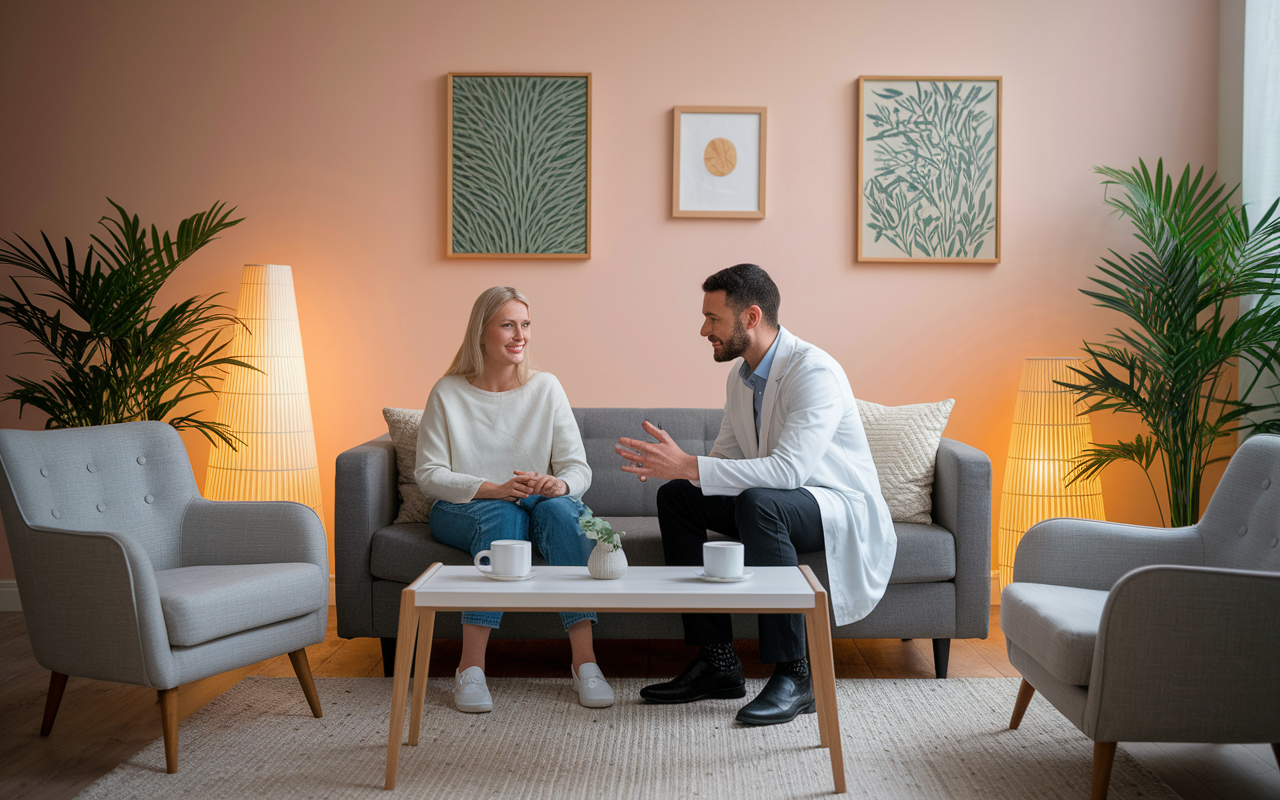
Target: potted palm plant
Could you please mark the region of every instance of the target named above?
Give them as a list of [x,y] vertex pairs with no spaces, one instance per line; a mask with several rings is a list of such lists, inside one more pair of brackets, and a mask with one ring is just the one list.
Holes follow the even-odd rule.
[[[1254,224],[1214,174],[1205,181],[1203,168],[1193,176],[1188,165],[1176,184],[1159,161],[1153,176],[1142,161],[1132,170],[1095,167],[1109,190],[1105,202],[1133,224],[1141,248],[1135,254],[1104,257],[1094,288],[1081,290],[1100,306],[1121,313],[1127,320],[1102,343],[1084,342],[1085,362],[1076,382],[1061,384],[1078,392],[1083,414],[1106,410],[1137,414],[1149,431],[1128,441],[1092,444],[1078,460],[1073,479],[1095,475],[1115,462],[1134,462],[1146,472],[1159,508],[1162,501],[1150,471],[1159,460],[1164,477],[1164,501],[1172,527],[1194,524],[1200,518],[1200,492],[1206,466],[1230,457],[1211,453],[1214,444],[1235,433],[1280,431],[1280,421],[1266,419],[1280,404],[1261,400],[1264,376],[1273,375],[1280,360],[1280,306],[1271,302],[1277,295],[1276,271],[1280,266],[1280,223],[1274,203]],[[1243,363],[1252,367],[1253,376],[1236,391],[1237,370]],[[1252,307],[1238,306],[1242,298],[1257,298]]]
[[42,232],[43,250],[18,235],[18,244],[0,238],[0,263],[19,270],[11,279],[16,294],[0,294],[0,324],[19,327],[54,370],[48,379],[8,376],[19,387],[0,396],[0,401],[18,401],[21,411],[29,406],[47,414],[46,428],[62,428],[143,420],[163,420],[180,429],[189,428],[234,447],[239,441],[222,425],[178,409],[188,401],[213,392],[213,384],[227,368],[250,366],[221,354],[227,342],[219,342],[219,331],[239,322],[229,309],[214,302],[218,295],[187,298],[167,308],[157,308],[156,295],[176,269],[221,232],[241,222],[221,203],[181,221],[175,236],[142,225],[138,218],[108,198],[117,215],[100,219],[106,238],[94,235],[80,262],[70,239],[66,239],[63,255]]

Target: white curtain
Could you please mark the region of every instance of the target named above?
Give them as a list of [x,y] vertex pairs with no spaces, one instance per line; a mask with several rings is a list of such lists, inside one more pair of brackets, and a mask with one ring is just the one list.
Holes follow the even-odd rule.
[[[1241,198],[1249,213],[1251,224],[1255,224],[1280,194],[1280,0],[1247,0],[1245,10],[1243,91],[1242,164]],[[1263,375],[1252,395],[1253,402],[1268,402],[1268,388],[1279,380],[1275,375]],[[1239,385],[1244,388],[1253,377],[1253,371],[1242,365]],[[1274,400],[1280,400],[1280,389],[1271,389]],[[1242,310],[1255,304],[1242,300]]]

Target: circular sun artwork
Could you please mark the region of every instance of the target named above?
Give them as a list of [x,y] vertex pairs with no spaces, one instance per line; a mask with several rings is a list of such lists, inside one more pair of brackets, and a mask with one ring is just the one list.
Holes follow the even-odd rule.
[[707,170],[712,174],[718,177],[723,177],[731,173],[736,168],[737,154],[733,142],[726,138],[715,138],[708,143],[704,152],[704,163]]

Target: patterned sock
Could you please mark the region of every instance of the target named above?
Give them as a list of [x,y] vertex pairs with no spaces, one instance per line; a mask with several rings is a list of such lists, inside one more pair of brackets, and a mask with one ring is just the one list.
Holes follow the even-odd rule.
[[732,643],[722,644],[702,645],[699,655],[708,660],[720,671],[730,671],[736,669],[740,664]]
[[806,656],[798,660],[778,663],[775,667],[775,674],[786,675],[801,680],[807,679],[810,674],[809,662]]

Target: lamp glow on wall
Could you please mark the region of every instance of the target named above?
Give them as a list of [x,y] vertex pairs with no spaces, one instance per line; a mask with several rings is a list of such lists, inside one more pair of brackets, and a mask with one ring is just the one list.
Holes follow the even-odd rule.
[[262,370],[233,369],[220,385],[217,421],[227,425],[232,433],[244,442],[235,450],[220,442],[210,449],[204,493],[211,500],[288,500],[311,506],[323,521],[317,457],[295,294],[289,265],[244,265],[237,315],[245,324],[237,329],[227,354]]
[[1011,583],[1016,549],[1025,532],[1038,522],[1055,517],[1070,517],[1105,520],[1100,481],[1096,476],[1067,485],[1066,481],[1076,459],[1092,441],[1091,424],[1087,415],[1078,415],[1075,393],[1054,382],[1078,379],[1071,367],[1081,368],[1083,363],[1077,358],[1030,358],[1024,363],[1016,401],[1003,487],[998,538],[999,574],[1001,588]]

